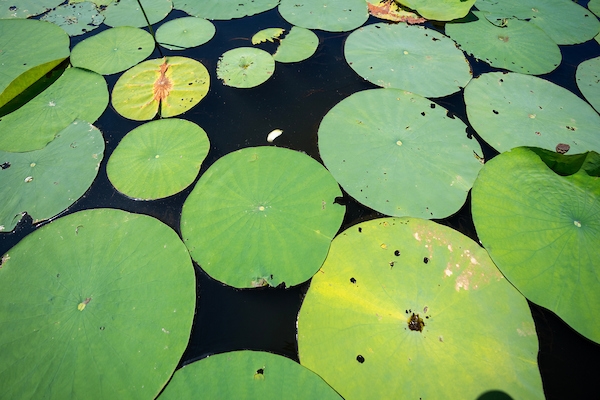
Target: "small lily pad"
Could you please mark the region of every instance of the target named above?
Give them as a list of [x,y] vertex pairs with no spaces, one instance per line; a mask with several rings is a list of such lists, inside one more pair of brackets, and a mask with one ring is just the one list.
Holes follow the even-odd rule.
[[[110,3],[103,12],[105,16],[105,24],[112,27],[124,26],[139,27],[147,27],[147,22],[137,0],[121,0],[118,2]],[[154,24],[164,19],[170,12],[172,8],[172,0],[140,0],[150,24]]]
[[212,20],[228,20],[258,14],[276,7],[280,0],[176,0],[175,8],[186,12],[191,15]]
[[273,57],[265,51],[259,49],[247,47],[242,47],[227,51],[220,58],[217,65],[217,77],[222,80],[225,85],[240,88],[249,88],[257,86],[263,83],[271,77],[275,68],[275,63]]
[[583,62],[577,67],[576,76],[577,85],[579,89],[588,102],[600,113],[600,57],[597,57]]
[[319,43],[319,38],[311,31],[305,28],[294,26],[286,36],[281,41],[277,50],[273,57],[275,61],[287,63],[302,61],[312,56],[315,52]]
[[57,25],[64,29],[70,36],[75,36],[83,34],[97,28],[104,20],[104,16],[99,12],[94,3],[88,1],[77,4],[66,4],[58,7],[45,14],[40,20],[48,21]]
[[160,26],[156,33],[156,40],[162,46],[170,50],[181,50],[194,47],[199,46],[209,41],[214,35],[216,31],[215,26],[209,21],[203,18],[189,17],[175,19],[167,22]]
[[203,129],[191,122],[180,119],[163,119],[144,124],[128,133],[121,141],[109,159],[107,166],[108,177],[117,190],[132,198],[143,199],[155,199],[169,196],[179,192],[191,184],[199,172],[202,162],[206,157],[210,147],[208,138]]
[[255,34],[252,38],[252,44],[256,44],[268,41],[272,42],[282,34],[286,30],[281,28],[268,28],[260,31]]
[[318,29],[326,31],[339,32],[350,31],[364,24],[368,18],[368,8],[366,0],[281,0],[278,10],[282,17],[291,24],[309,29]]

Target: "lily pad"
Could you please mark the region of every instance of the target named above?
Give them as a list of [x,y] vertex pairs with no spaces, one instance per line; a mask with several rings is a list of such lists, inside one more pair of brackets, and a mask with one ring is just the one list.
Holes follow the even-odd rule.
[[94,3],[88,1],[77,4],[66,4],[58,7],[45,14],[40,20],[48,21],[57,25],[64,29],[70,36],[75,36],[83,34],[97,28],[103,22],[105,17],[99,12]]
[[459,44],[461,49],[479,59],[487,62],[494,67],[506,69],[515,72],[537,75],[548,73],[557,68],[562,58],[558,45],[542,30],[533,23],[512,18],[506,20],[502,27],[494,25],[486,19],[483,13],[475,11],[463,20],[453,22],[445,24],[445,33]]
[[63,130],[44,149],[21,153],[15,153],[0,151],[0,163],[3,167],[0,171],[0,181],[3,189],[0,193],[0,231],[11,231],[25,212],[33,218],[34,223],[51,218],[67,208],[83,195],[93,182],[98,172],[99,165],[103,158],[104,142],[101,132],[86,121],[76,120]]
[[206,157],[210,147],[208,138],[203,129],[191,122],[179,119],[164,119],[147,123],[128,133],[121,141],[109,159],[107,166],[108,177],[117,190],[132,198],[143,199],[155,199],[169,196],[179,192],[191,184],[198,174],[202,163]]
[[587,5],[588,9],[593,12],[596,16],[599,16],[600,14],[600,0],[590,0]]
[[283,397],[287,399],[322,399],[341,400],[340,396],[317,375],[293,361],[285,357],[265,352],[249,351],[236,351],[211,356],[188,365],[177,371],[163,392],[157,400],[219,399],[224,400],[250,399],[279,400]]
[[0,107],[18,95],[69,56],[69,37],[60,27],[47,22],[32,20],[0,20],[0,64],[2,64],[2,74],[0,74]]
[[368,2],[369,14],[378,18],[396,22],[405,22],[411,24],[415,24],[424,22],[427,20],[421,17],[417,14],[408,10],[408,8],[402,6],[394,0],[386,0],[375,3],[375,0],[370,0],[374,3]]
[[108,29],[86,39],[79,43],[73,48],[70,59],[73,66],[88,69],[103,75],[109,75],[123,71],[137,64],[147,58],[153,52],[155,45],[154,40],[150,34],[144,30],[126,26]]
[[183,57],[164,57],[166,58],[149,60],[135,66],[124,73],[115,84],[112,95],[112,104],[116,111],[125,117],[135,120],[151,120],[159,110],[163,118],[170,117],[178,115],[190,109],[206,96],[209,90],[210,78],[207,69],[198,61]]
[[588,102],[600,113],[600,56],[592,59],[584,61],[577,67],[576,76],[577,85],[579,89]]
[[55,135],[78,118],[92,123],[97,120],[104,111],[108,103],[108,92],[105,80],[102,76],[96,73],[77,68],[69,68],[49,87],[25,105],[13,112],[0,118],[0,150],[16,152],[22,152],[40,149],[54,139]]
[[598,277],[600,273],[600,222],[597,217],[600,213],[600,154],[593,152],[581,155],[568,156],[530,148],[516,148],[491,160],[481,172],[474,186],[472,196],[472,214],[479,238],[496,264],[507,278],[530,300],[553,311],[574,329],[591,340],[600,343],[600,283]]
[[465,123],[447,116],[447,110],[415,94],[395,89],[373,89],[358,92],[344,99],[328,112],[321,123],[318,133],[319,152],[326,166],[347,193],[363,204],[385,214],[395,216],[412,216],[426,218],[444,218],[458,211],[465,201],[468,192],[482,165],[474,155],[482,153],[477,141],[467,136]]
[[503,152],[519,146],[532,146],[554,151],[559,144],[569,145],[570,154],[584,152],[590,150],[600,151],[600,137],[597,133],[600,125],[600,116],[587,103],[571,92],[544,79],[522,74],[494,72],[483,74],[469,83],[464,94],[468,119],[473,127],[482,138],[499,152]]
[[326,261],[312,280],[298,316],[298,336],[300,363],[318,374],[347,400],[372,398],[475,399],[492,388],[514,399],[545,399],[537,363],[538,345],[535,327],[527,301],[500,273],[483,248],[467,237],[449,228],[430,221],[410,218],[388,218],[368,221],[351,227],[334,239]]
[[282,34],[286,30],[281,28],[268,28],[260,31],[255,34],[252,38],[252,44],[256,44],[268,41],[272,42]]
[[194,270],[188,253],[175,232],[154,218],[113,209],[95,209],[77,212],[48,224],[26,237],[4,256],[0,276],[0,323],[11,328],[0,330],[0,356],[5,366],[0,372],[0,392],[7,398],[105,399],[109,398],[154,399],[173,373],[187,345],[194,315],[196,294]]
[[215,26],[209,21],[201,18],[191,17],[184,17],[175,19],[167,22],[160,26],[156,33],[156,40],[162,46],[170,50],[180,50],[189,48],[199,46],[209,41],[214,35],[216,31]]
[[282,17],[291,24],[309,29],[318,29],[326,31],[341,32],[350,31],[364,24],[368,18],[368,8],[366,0],[281,0],[278,10]]
[[452,40],[434,30],[402,23],[394,25],[383,23],[376,23],[360,28],[348,36],[344,50],[346,61],[361,77],[379,86],[406,90],[427,97],[442,97],[453,93],[466,86],[472,76],[468,61]]
[[319,43],[319,38],[311,31],[305,28],[294,26],[286,36],[282,39],[276,52],[273,56],[275,61],[287,63],[302,61],[312,56],[315,52]]
[[186,12],[191,15],[212,20],[228,20],[258,14],[276,7],[280,0],[176,0],[175,8]]
[[275,63],[273,58],[270,54],[263,50],[249,47],[241,47],[225,52],[220,58],[217,65],[217,77],[222,80],[224,85],[240,88],[249,88],[257,86],[263,83],[271,77],[275,68]]
[[[148,24],[141,9],[137,0],[121,0],[118,2],[110,3],[103,12],[105,16],[105,24],[112,27],[124,26],[139,27],[146,27]],[[163,20],[170,12],[172,8],[172,0],[140,0],[150,24],[154,24]]]
[[476,0],[399,0],[397,1],[411,9],[415,10],[422,16],[428,19],[443,21],[448,21],[466,16]]
[[[16,18],[23,19],[42,14],[56,7],[65,1],[63,0],[3,0],[0,4],[0,19]],[[16,34],[13,38],[19,38]],[[1,37],[5,35],[0,35]]]
[[296,285],[309,279],[320,267],[327,254],[331,240],[338,230],[343,218],[345,207],[334,203],[336,198],[342,195],[337,183],[323,166],[307,155],[288,149],[266,146],[238,150],[219,159],[203,174],[184,204],[181,219],[182,237],[192,256],[206,272],[214,278],[231,286],[242,288],[268,285],[277,286],[283,282],[288,286]]

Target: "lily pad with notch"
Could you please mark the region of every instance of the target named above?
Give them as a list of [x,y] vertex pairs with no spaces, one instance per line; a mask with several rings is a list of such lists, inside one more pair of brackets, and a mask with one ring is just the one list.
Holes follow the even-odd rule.
[[278,5],[279,0],[177,0],[174,7],[191,15],[212,20],[228,20],[258,14],[272,9]]
[[53,23],[59,26],[67,32],[71,36],[78,36],[98,28],[105,18],[99,11],[94,3],[88,1],[77,4],[64,4],[50,11],[40,18],[41,20]]
[[211,40],[216,31],[215,26],[209,21],[203,18],[189,17],[184,17],[169,21],[160,26],[156,32],[156,40],[161,46],[171,50],[181,50],[194,47],[199,46]]
[[248,47],[240,47],[225,52],[220,58],[217,65],[217,77],[222,80],[224,85],[240,88],[251,88],[260,85],[269,79],[272,75],[275,69],[275,62],[272,56],[264,50]]
[[278,62],[290,63],[295,62],[299,62],[309,58],[315,53],[319,44],[319,37],[308,29],[296,26],[293,26],[290,31],[285,37],[281,39],[279,46],[276,52],[273,56],[274,60]]
[[341,32],[350,31],[364,24],[368,18],[368,8],[366,0],[281,0],[278,10],[282,17],[291,24],[309,29],[318,29],[333,32]]
[[[172,6],[172,0],[121,0],[120,1],[108,4],[106,8],[103,12],[105,16],[105,24],[112,27],[127,26],[140,28],[148,25],[144,12],[148,20],[151,25],[161,21],[171,12]],[[143,12],[140,6],[140,1],[143,7]]]

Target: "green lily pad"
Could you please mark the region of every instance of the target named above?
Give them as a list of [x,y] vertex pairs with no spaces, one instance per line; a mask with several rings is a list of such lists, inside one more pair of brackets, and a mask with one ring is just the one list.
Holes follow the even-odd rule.
[[54,139],[55,135],[78,118],[92,123],[97,120],[107,107],[108,101],[108,92],[105,80],[102,76],[96,73],[77,68],[69,68],[49,87],[25,105],[13,112],[0,118],[0,150],[16,152],[22,152],[40,149]]
[[51,23],[32,20],[22,20],[0,20],[0,64],[2,64],[2,74],[0,74],[0,107],[18,95],[69,56],[69,37],[61,28]]
[[6,254],[0,270],[0,323],[11,328],[0,330],[0,355],[4,366],[0,372],[0,391],[5,398],[106,399],[154,399],[173,373],[187,345],[194,315],[196,298],[194,269],[187,251],[174,231],[154,218],[113,209],[95,209],[77,212],[47,224],[25,238]]
[[600,32],[600,23],[596,17],[585,8],[570,0],[478,0],[476,6],[478,10],[487,12],[486,18],[495,23],[500,23],[501,19],[511,18],[526,19],[538,26],[559,45],[575,44],[584,42],[595,37]]
[[0,193],[0,231],[11,231],[26,211],[33,219],[34,223],[51,218],[67,208],[83,195],[90,186],[98,173],[99,165],[103,158],[104,142],[101,132],[86,121],[76,120],[63,130],[44,149],[21,153],[15,153],[0,151],[0,164],[4,165],[0,173],[0,181],[3,189]]
[[117,112],[127,118],[135,120],[151,120],[160,109],[161,117],[167,118],[178,115],[190,109],[206,96],[209,90],[210,78],[207,69],[198,61],[183,57],[164,57],[166,58],[149,60],[135,66],[124,73],[115,84],[112,95],[112,104]]
[[275,63],[273,58],[270,54],[263,50],[247,47],[240,47],[225,52],[220,58],[217,65],[217,77],[222,80],[224,85],[240,88],[249,88],[257,86],[263,83],[271,77],[275,68]]
[[317,375],[293,361],[285,357],[265,352],[249,351],[236,351],[211,356],[185,366],[174,374],[172,379],[157,400],[219,399],[224,400],[250,399],[279,400],[283,398],[288,399],[332,399],[341,400],[340,396]]
[[280,0],[176,0],[175,8],[186,12],[191,15],[212,20],[228,20],[258,14],[276,7]]
[[600,112],[600,56],[592,59],[584,61],[577,67],[576,76],[577,85],[579,89],[588,102],[598,111]]
[[468,192],[482,166],[474,154],[482,154],[478,141],[467,137],[466,126],[462,121],[448,117],[445,109],[417,95],[396,89],[373,89],[355,93],[343,100],[327,113],[318,130],[319,151],[325,165],[347,193],[361,203],[382,213],[394,216],[412,216],[426,218],[444,218],[458,211],[465,201]]
[[398,2],[411,9],[415,10],[423,17],[429,19],[443,21],[448,21],[466,16],[476,0],[399,0]]
[[252,40],[252,44],[257,44],[268,41],[272,42],[282,34],[286,30],[281,28],[268,28],[260,31],[253,35]]
[[545,399],[537,363],[538,345],[535,327],[527,301],[500,273],[484,249],[467,237],[449,228],[430,221],[410,218],[388,218],[368,221],[351,227],[334,239],[326,261],[312,280],[298,316],[298,341],[300,363],[319,375],[347,400],[373,398],[474,399],[492,388],[514,399]]
[[514,73],[493,72],[484,74],[470,82],[464,93],[467,115],[472,126],[482,138],[499,152],[503,152],[515,147],[524,146],[538,147],[554,151],[559,144],[569,145],[570,154],[584,152],[590,150],[600,151],[600,137],[597,133],[600,125],[600,116],[587,103],[571,92],[548,81],[536,77]]
[[121,192],[130,197],[140,199],[155,199],[169,196],[179,192],[191,184],[198,174],[202,163],[207,155],[210,147],[208,138],[204,130],[192,122],[179,119],[165,119],[146,123],[128,133],[121,141],[109,159],[107,166],[108,177],[112,184]]
[[588,4],[587,5],[588,9],[593,12],[596,16],[599,16],[600,14],[600,0],[590,0]]
[[294,26],[286,36],[282,39],[276,52],[273,56],[274,60],[280,62],[289,63],[302,61],[312,56],[316,52],[319,42],[319,38],[311,31],[305,28]]
[[73,48],[70,59],[73,66],[88,69],[103,75],[108,75],[121,72],[137,64],[147,58],[153,52],[155,45],[154,40],[150,34],[144,30],[127,26],[123,26],[105,30],[79,43]]
[[88,1],[77,4],[67,4],[57,7],[46,14],[39,19],[56,24],[62,28],[71,36],[81,35],[92,30],[97,28],[103,22],[105,17],[99,12],[94,3]]
[[[137,0],[121,0],[118,2],[110,3],[103,12],[105,16],[105,24],[112,27],[124,26],[139,27],[146,27],[148,24],[141,9]],[[140,0],[150,24],[154,24],[163,20],[170,12],[172,8],[172,0]]]
[[201,18],[191,17],[184,17],[175,19],[167,22],[160,26],[156,33],[156,40],[162,46],[170,50],[181,50],[194,47],[199,46],[209,41],[214,35],[216,31],[215,26],[209,21]]
[[346,60],[355,72],[368,81],[379,86],[406,90],[427,97],[442,97],[453,93],[466,86],[472,76],[468,61],[452,40],[434,30],[402,23],[397,24],[377,23],[363,27],[350,34],[346,41],[344,51]]
[[[64,0],[3,0],[0,4],[0,19],[5,19],[14,18],[23,19],[42,14],[56,7],[60,4],[64,2]],[[15,34],[12,38],[19,38]],[[0,35],[1,37],[5,35]]]
[[464,20],[445,24],[445,33],[458,43],[461,49],[479,59],[487,62],[494,67],[522,73],[537,75],[548,73],[557,68],[562,58],[559,47],[545,32],[535,25],[529,22],[516,19],[507,19],[502,27],[496,26],[486,19],[483,13],[475,11]]
[[309,29],[317,29],[336,32],[350,31],[364,24],[368,18],[368,6],[366,0],[281,0],[278,10],[282,17],[291,24]]
[[599,177],[600,154],[592,152],[581,155],[567,156],[529,148],[516,148],[489,161],[481,172],[474,186],[472,196],[472,214],[479,238],[496,264],[507,278],[530,300],[553,311],[578,332],[593,341],[600,342],[600,284],[598,277],[600,270],[600,258],[598,252],[600,245],[600,183]]
[[334,203],[335,198],[342,195],[338,185],[326,169],[315,160],[304,154],[288,149],[266,146],[238,150],[219,159],[203,174],[184,204],[181,219],[182,237],[192,256],[210,276],[231,286],[242,288],[268,285],[276,286],[284,282],[288,286],[296,285],[309,279],[320,267],[327,254],[331,240],[338,230],[343,218],[345,207]]
[[102,6],[106,6],[117,1],[118,0],[69,0],[70,3],[78,3],[86,1],[89,1],[95,4],[99,7]]

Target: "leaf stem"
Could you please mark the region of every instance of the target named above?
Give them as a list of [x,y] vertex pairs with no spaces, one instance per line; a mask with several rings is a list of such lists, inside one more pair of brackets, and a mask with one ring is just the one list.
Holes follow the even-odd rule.
[[154,40],[155,44],[155,48],[157,48],[159,52],[161,57],[164,57],[160,48],[160,47],[157,42],[155,36],[155,34],[143,7],[141,3],[141,0],[137,0],[138,3],[147,23],[147,25]]

